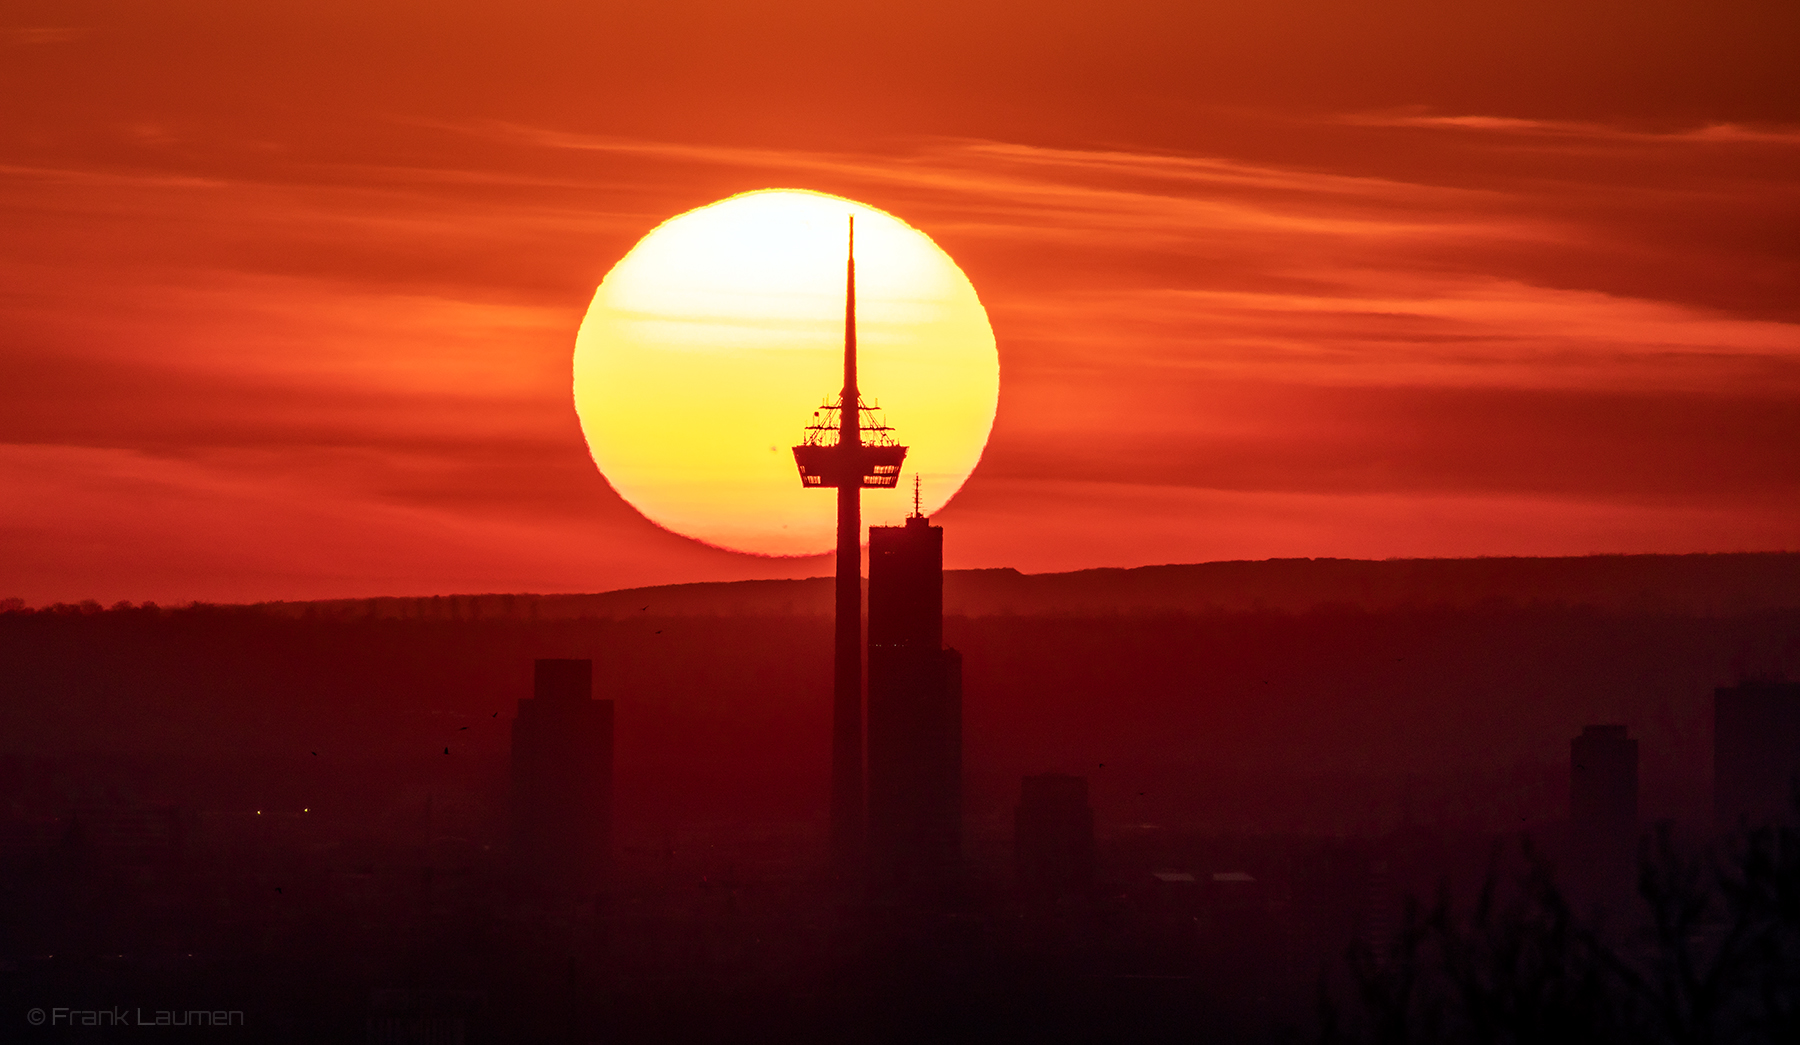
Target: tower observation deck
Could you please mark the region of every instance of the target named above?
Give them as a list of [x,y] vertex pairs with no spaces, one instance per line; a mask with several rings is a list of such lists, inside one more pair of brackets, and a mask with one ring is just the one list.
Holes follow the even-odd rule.
[[803,487],[837,489],[833,721],[830,840],[834,863],[847,873],[860,856],[864,829],[864,800],[862,690],[861,488],[895,488],[907,450],[896,442],[891,431],[861,399],[857,381],[856,301],[854,217],[850,216],[847,260],[842,389],[835,402],[828,401],[813,417],[800,444],[792,447]]

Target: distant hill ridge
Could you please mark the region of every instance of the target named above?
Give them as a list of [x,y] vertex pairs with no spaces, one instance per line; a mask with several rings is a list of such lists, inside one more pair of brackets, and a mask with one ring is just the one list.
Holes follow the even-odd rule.
[[[1711,615],[1800,607],[1800,551],[1669,555],[1600,555],[1547,558],[1502,557],[1463,559],[1278,559],[1080,570],[1066,573],[1024,574],[1010,568],[946,571],[945,610],[951,616],[1066,615],[1159,612],[1305,611],[1336,604],[1375,610],[1415,605],[1467,607],[1496,602],[1590,606],[1602,609]],[[257,608],[282,615],[347,618],[512,619],[621,619],[637,616],[827,616],[832,612],[831,577],[801,579],[690,583],[628,589],[594,594],[485,594],[262,603]]]

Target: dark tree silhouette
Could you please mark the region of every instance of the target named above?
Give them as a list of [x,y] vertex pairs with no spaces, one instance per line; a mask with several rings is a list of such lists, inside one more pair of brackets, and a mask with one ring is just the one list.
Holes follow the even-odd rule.
[[1381,952],[1359,939],[1346,954],[1347,989],[1321,985],[1322,1037],[1327,1042],[1413,1043],[1651,1042],[1675,1045],[1759,1045],[1800,1040],[1800,832],[1786,823],[1740,832],[1711,852],[1692,852],[1678,845],[1665,824],[1640,844],[1636,909],[1612,932],[1575,911],[1548,864],[1526,841],[1515,859],[1497,851],[1481,890],[1467,911],[1458,910],[1444,888],[1429,907],[1409,898],[1400,928]]

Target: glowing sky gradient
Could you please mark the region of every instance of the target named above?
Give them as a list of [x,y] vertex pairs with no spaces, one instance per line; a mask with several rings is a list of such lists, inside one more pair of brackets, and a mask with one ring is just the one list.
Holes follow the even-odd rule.
[[610,490],[589,461],[568,391],[574,337],[595,285],[635,242],[667,218],[743,190],[796,184],[870,203],[927,230],[981,291],[1006,375],[991,445],[970,482],[942,513],[948,565],[1050,569],[1269,556],[1400,556],[1800,548],[1800,92],[1787,50],[1800,31],[1794,4],[1472,4],[927,4],[867,13],[827,4],[564,6],[196,3],[11,5],[0,31],[0,434],[0,598],[226,600],[463,591],[592,590],[674,581],[825,574],[825,560],[764,560],[710,549],[655,528]]

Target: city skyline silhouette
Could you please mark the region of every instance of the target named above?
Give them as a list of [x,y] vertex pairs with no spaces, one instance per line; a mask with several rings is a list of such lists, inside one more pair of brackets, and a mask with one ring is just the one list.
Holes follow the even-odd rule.
[[1800,1042],[1800,89],[1800,6],[1772,1],[1578,6],[1529,0],[1322,6],[1302,0],[822,3],[264,4],[28,0],[0,19],[0,493],[0,1041],[239,1037],[272,1045],[735,1042],[1317,1045]]

